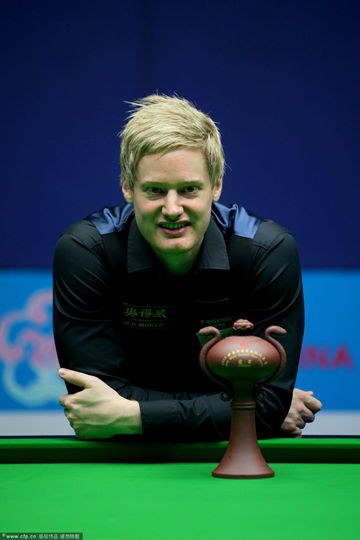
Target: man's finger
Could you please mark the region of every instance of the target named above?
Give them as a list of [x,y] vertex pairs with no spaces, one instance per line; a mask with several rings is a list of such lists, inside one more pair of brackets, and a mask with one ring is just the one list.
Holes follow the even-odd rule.
[[58,372],[59,376],[64,380],[70,383],[80,387],[87,388],[91,388],[93,385],[95,377],[76,371],[63,368],[60,368]]
[[302,433],[302,431],[298,426],[294,426],[290,427],[283,424],[281,428],[281,431],[287,435],[289,437],[301,437]]
[[66,401],[69,395],[70,394],[66,394],[62,395],[59,399],[59,403],[62,407],[66,407]]
[[302,390],[297,388],[294,388],[293,394],[293,398],[297,399],[303,402],[312,412],[316,413],[320,411],[322,407],[322,405],[321,401],[314,397],[314,392],[309,390],[305,391]]
[[300,415],[303,421],[307,422],[305,423],[310,423],[314,421],[315,419],[315,414],[310,409],[306,409],[300,413]]
[[304,401],[305,405],[314,413],[316,413],[320,411],[322,407],[322,405],[321,401],[314,397],[310,397]]

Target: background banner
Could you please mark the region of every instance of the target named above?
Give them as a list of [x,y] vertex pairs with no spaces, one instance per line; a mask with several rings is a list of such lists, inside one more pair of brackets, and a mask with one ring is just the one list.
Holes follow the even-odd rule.
[[[57,376],[58,363],[52,335],[52,296],[50,271],[0,271],[1,304],[0,309],[0,411],[24,410],[39,411],[61,409],[57,403],[59,396],[66,391],[63,383]],[[360,378],[360,362],[357,341],[358,330],[356,320],[357,309],[360,304],[360,272],[340,271],[306,271],[303,276],[306,307],[306,328],[297,384],[300,388],[314,390],[324,406],[324,411],[360,409],[358,382]]]

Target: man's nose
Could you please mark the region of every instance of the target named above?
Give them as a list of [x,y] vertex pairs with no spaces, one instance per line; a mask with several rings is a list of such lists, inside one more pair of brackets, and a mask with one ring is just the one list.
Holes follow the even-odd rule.
[[183,207],[182,207],[179,194],[175,191],[169,191],[166,195],[163,206],[162,211],[163,215],[170,219],[175,219],[179,217],[183,212]]

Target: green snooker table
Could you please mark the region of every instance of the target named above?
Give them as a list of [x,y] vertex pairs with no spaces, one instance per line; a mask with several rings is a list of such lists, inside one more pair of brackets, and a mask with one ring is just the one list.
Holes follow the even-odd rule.
[[34,533],[69,534],[82,533],[83,540],[140,540],[153,539],[162,540],[199,539],[290,540],[305,539],[348,540],[360,538],[360,438],[327,438],[275,439],[259,441],[264,456],[275,472],[274,478],[250,480],[230,480],[211,477],[211,472],[223,455],[228,443],[143,443],[136,441],[79,441],[72,437],[50,438],[6,438],[0,438],[0,483],[1,487],[0,540],[3,532]]

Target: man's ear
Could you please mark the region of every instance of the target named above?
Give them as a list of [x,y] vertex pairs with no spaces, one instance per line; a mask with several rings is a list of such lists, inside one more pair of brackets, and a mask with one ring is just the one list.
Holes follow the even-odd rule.
[[213,188],[212,191],[212,198],[213,202],[217,202],[219,200],[222,190],[222,186],[223,180],[221,176],[215,183]]
[[131,203],[133,202],[133,190],[130,188],[126,179],[124,179],[122,183],[122,191],[126,202]]

